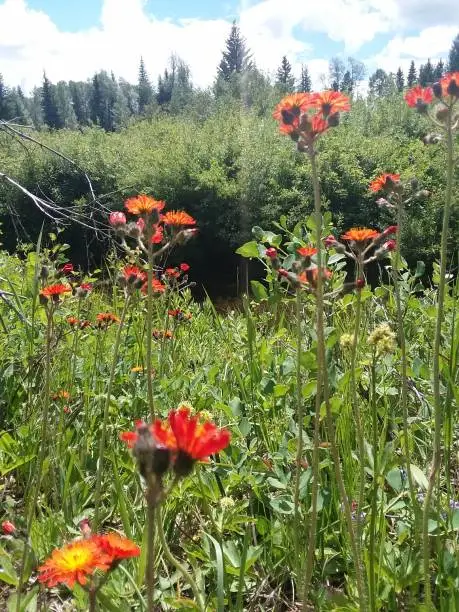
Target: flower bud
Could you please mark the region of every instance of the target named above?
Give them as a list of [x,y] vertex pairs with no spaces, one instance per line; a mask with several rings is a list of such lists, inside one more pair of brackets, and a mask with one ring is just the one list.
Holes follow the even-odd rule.
[[364,278],[360,278],[356,280],[355,283],[356,288],[361,289],[365,286],[365,280]]
[[133,222],[129,222],[125,227],[125,230],[128,236],[132,238],[138,238],[141,236],[142,232],[141,228],[139,227],[138,223]]
[[40,273],[40,279],[44,281],[49,277],[49,267],[45,265],[44,264],[41,268]]
[[442,97],[442,87],[440,83],[438,82],[437,82],[432,85],[432,90],[434,95],[439,99],[443,98]]
[[272,260],[276,258],[277,258],[277,251],[274,247],[270,247],[266,249],[265,253],[266,257],[267,257]]
[[329,128],[330,127],[335,127],[339,125],[340,121],[340,116],[339,112],[338,112],[329,116],[327,120]]
[[126,217],[124,213],[120,211],[115,211],[111,213],[110,212],[109,221],[110,225],[115,228],[119,228],[126,225]]
[[442,123],[445,123],[448,117],[450,112],[448,108],[443,106],[439,106],[436,112],[436,119]]
[[16,529],[15,525],[12,522],[8,521],[3,521],[1,527],[2,525],[2,532],[6,535],[11,535],[15,533]]
[[459,98],[459,85],[453,77],[447,87],[447,94],[453,97]]
[[326,248],[334,247],[338,244],[339,244],[335,237],[332,235],[328,235],[323,241]]

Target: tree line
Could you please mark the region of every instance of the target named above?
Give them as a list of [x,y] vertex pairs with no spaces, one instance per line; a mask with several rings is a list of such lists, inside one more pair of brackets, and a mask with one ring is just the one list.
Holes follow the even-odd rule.
[[[89,126],[98,126],[107,131],[116,131],[128,125],[138,117],[150,117],[160,112],[178,114],[190,107],[228,97],[239,99],[248,107],[258,104],[261,111],[268,110],[268,103],[263,107],[262,99],[271,100],[273,96],[294,91],[311,91],[312,84],[307,64],[302,64],[300,75],[296,77],[287,56],[282,57],[273,80],[257,68],[255,61],[235,21],[225,44],[213,87],[203,91],[193,86],[190,69],[184,60],[175,55],[171,56],[167,66],[154,85],[149,76],[143,58],[140,59],[137,83],[133,84],[106,71],[100,71],[86,81],[60,81],[54,85],[44,72],[42,85],[26,96],[20,87],[7,87],[0,73],[0,119],[34,126],[38,129],[79,129]],[[413,60],[406,77],[400,67],[395,74],[378,69],[369,77],[368,92],[370,96],[383,96],[417,84],[425,86],[436,81],[447,71],[459,71],[459,33],[452,44],[447,61],[440,60],[435,64],[429,60],[417,68]],[[332,58],[329,64],[329,74],[324,76],[324,86],[351,94],[365,77],[365,65],[354,58]]]

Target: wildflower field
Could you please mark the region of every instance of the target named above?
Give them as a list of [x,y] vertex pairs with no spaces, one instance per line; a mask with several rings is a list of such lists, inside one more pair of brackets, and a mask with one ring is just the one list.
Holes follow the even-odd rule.
[[404,259],[407,208],[429,197],[427,189],[407,170],[399,175],[393,167],[374,177],[366,188],[384,213],[385,224],[338,231],[321,195],[321,145],[352,110],[351,100],[341,92],[297,93],[284,97],[273,111],[280,130],[311,171],[314,212],[292,225],[284,215],[271,227],[254,226],[251,239],[238,247],[237,254],[263,264],[264,279],[252,281],[239,309],[218,313],[211,300],[193,301],[193,267],[187,263],[187,248],[199,248],[199,226],[187,210],[175,210],[153,193],[134,194],[105,217],[113,245],[103,270],[83,271],[70,261],[58,234],[41,234],[37,244],[17,256],[0,252],[0,609],[12,612],[43,610],[196,610],[203,611],[384,610],[459,610],[459,451],[457,435],[459,332],[457,256],[449,227],[457,198],[457,135],[459,123],[459,74],[455,71],[428,88],[416,87],[405,93],[405,104],[431,124],[442,186],[443,217],[440,248],[430,276],[421,262],[411,268]]

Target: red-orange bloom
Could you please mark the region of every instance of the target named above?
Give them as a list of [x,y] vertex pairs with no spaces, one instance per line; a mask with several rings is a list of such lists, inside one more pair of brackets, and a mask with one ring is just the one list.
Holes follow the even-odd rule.
[[70,394],[68,391],[64,390],[60,390],[53,394],[52,393],[51,399],[55,401],[60,399],[64,400],[68,400],[70,398]]
[[371,182],[369,189],[373,192],[377,192],[383,189],[388,188],[392,188],[394,184],[399,183],[400,179],[400,174],[390,174],[386,173],[379,176]]
[[155,340],[166,339],[170,339],[174,336],[173,335],[171,330],[163,330],[165,331],[155,329],[154,331],[153,329],[152,335]]
[[406,92],[404,97],[407,104],[411,107],[415,107],[422,108],[426,105],[430,104],[433,99],[433,93],[431,87],[423,88],[419,85]]
[[43,288],[40,292],[40,295],[48,299],[50,298],[57,299],[65,293],[71,292],[71,288],[67,285],[61,284],[54,284]]
[[356,242],[365,242],[369,240],[373,240],[379,237],[381,235],[376,230],[365,228],[352,228],[340,237],[345,240],[350,240]]
[[207,460],[209,456],[222,450],[230,443],[231,435],[228,430],[218,428],[211,422],[207,421],[201,422],[199,415],[191,416],[189,408],[182,405],[178,410],[173,410],[169,413],[168,421],[156,420],[153,426],[153,435],[158,443],[171,450],[183,454],[190,460]]
[[[152,287],[153,293],[155,293],[159,294],[164,293],[166,289],[166,285],[165,285],[155,278],[153,278],[152,281]],[[148,293],[148,282],[147,280],[142,287],[142,291],[146,296]]]
[[126,280],[132,282],[138,279],[143,282],[145,282],[147,278],[147,274],[136,266],[132,265],[129,265],[124,267],[123,271],[123,275]]
[[295,93],[284,97],[276,107],[272,117],[279,122],[280,131],[286,133],[290,133],[298,128],[301,114],[305,112],[310,108],[311,94],[307,93]]
[[[317,286],[317,282],[319,274],[319,268],[316,266],[309,268],[303,272],[297,277],[299,281],[304,284],[308,284],[315,288]],[[322,279],[327,280],[331,278],[332,272],[327,268],[322,268]]]
[[140,548],[133,542],[129,539],[115,532],[111,532],[103,535],[94,535],[91,539],[97,544],[100,549],[112,559],[112,562],[119,561],[126,558],[136,557],[140,555]]
[[318,93],[312,94],[311,105],[316,108],[319,108],[324,118],[326,118],[339,112],[350,111],[350,105],[349,98],[340,92],[331,90],[329,91],[325,91]]
[[156,225],[153,229],[153,234],[151,240],[152,244],[160,244],[163,240],[163,227],[160,225]]
[[165,271],[165,275],[170,278],[178,278],[180,275],[180,271],[176,268],[166,268]]
[[70,317],[67,317],[67,322],[71,327],[76,326],[79,322],[79,321],[76,317],[72,316],[68,316]]
[[440,80],[440,84],[443,96],[451,95],[452,97],[459,98],[459,72],[454,72],[445,74]]
[[75,581],[84,586],[86,584],[88,576],[93,574],[96,569],[104,571],[109,570],[112,560],[94,541],[85,539],[72,542],[59,549],[53,551],[50,558],[41,566],[38,568],[39,572],[38,580],[42,583],[46,583],[48,587],[53,587],[60,583],[66,584],[69,588],[73,588]]
[[125,205],[126,210],[132,214],[138,215],[145,214],[151,214],[155,209],[159,213],[165,206],[165,202],[161,200],[157,200],[144,194],[141,194],[137,196],[126,200]]
[[111,324],[120,322],[120,319],[115,315],[111,313],[100,313],[96,315],[96,320],[99,327],[106,327]]
[[317,248],[313,247],[302,247],[298,249],[297,248],[297,253],[304,257],[310,257],[314,255],[318,252]]
[[167,225],[174,226],[183,226],[196,225],[196,220],[184,211],[169,211],[164,214],[162,218],[163,222]]

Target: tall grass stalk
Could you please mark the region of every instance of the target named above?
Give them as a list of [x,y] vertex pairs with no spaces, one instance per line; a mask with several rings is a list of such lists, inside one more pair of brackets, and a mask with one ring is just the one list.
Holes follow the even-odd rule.
[[446,285],[447,256],[449,225],[451,213],[454,176],[454,152],[452,119],[453,105],[450,105],[446,120],[446,132],[447,154],[446,171],[447,177],[441,239],[439,280],[433,357],[433,389],[434,411],[434,435],[432,463],[428,481],[428,485],[423,508],[422,533],[423,549],[423,575],[425,595],[425,603],[428,610],[433,610],[430,568],[429,539],[428,527],[430,506],[434,487],[441,464],[441,449],[443,414],[443,409],[441,397],[440,377],[441,373],[441,341]]
[[100,436],[98,457],[94,503],[95,510],[93,526],[93,530],[97,533],[99,526],[100,515],[101,493],[102,480],[104,464],[104,458],[105,450],[111,397],[118,359],[122,333],[130,302],[130,294],[127,293],[125,299],[123,308],[116,334],[109,378],[106,393],[106,397],[103,414]]

